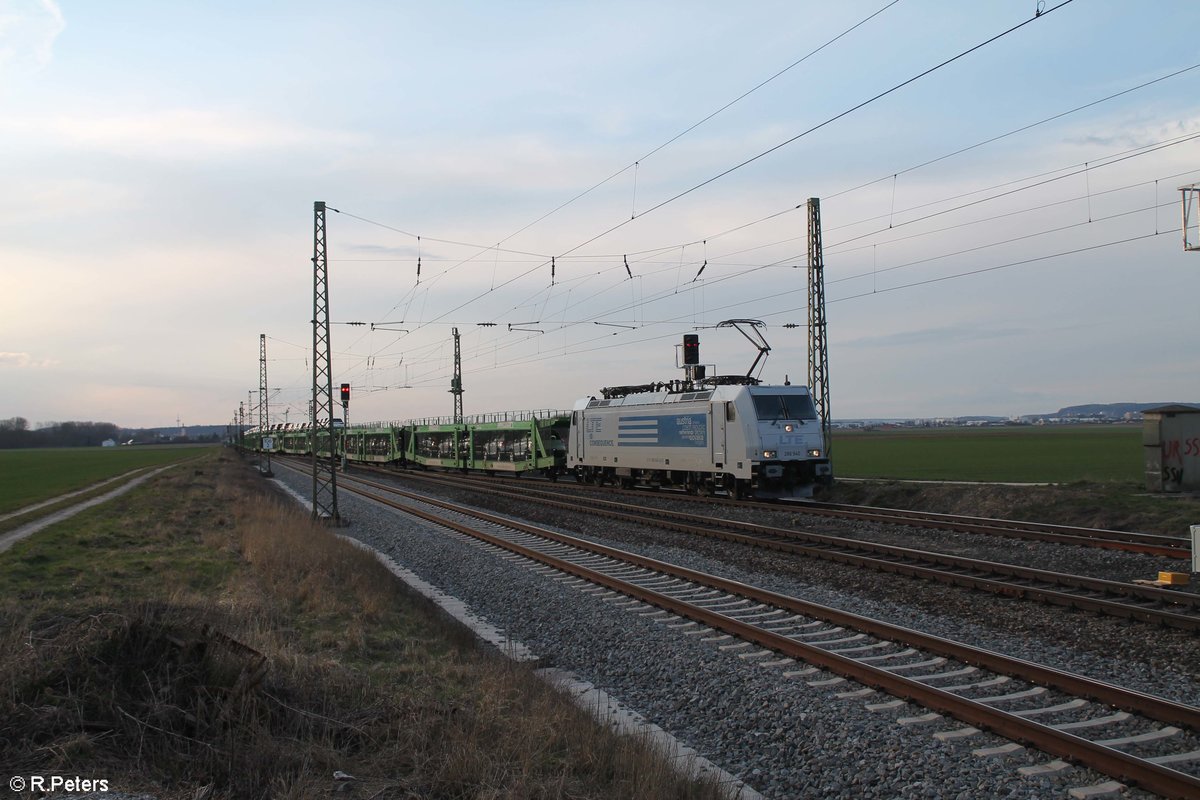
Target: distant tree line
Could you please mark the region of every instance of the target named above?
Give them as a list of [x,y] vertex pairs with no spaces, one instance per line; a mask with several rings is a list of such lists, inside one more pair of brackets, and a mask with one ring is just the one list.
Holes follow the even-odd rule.
[[117,425],[105,422],[90,422],[75,421],[47,423],[35,430],[30,430],[28,421],[21,417],[16,417],[0,421],[0,449],[20,448],[100,446],[102,442],[109,439],[118,440],[120,430]]
[[95,447],[110,439],[118,443],[148,444],[218,442],[223,438],[217,433],[185,437],[163,435],[153,430],[137,430],[121,428],[112,423],[103,422],[77,421],[42,423],[35,429],[31,430],[28,421],[21,416],[0,420],[0,449],[55,447]]

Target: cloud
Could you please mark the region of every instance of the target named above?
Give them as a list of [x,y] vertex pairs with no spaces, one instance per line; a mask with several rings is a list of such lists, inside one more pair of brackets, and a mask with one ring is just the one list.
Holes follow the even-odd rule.
[[41,369],[54,366],[59,362],[49,359],[35,359],[27,353],[0,352],[0,368],[33,369]]
[[988,328],[972,324],[962,324],[950,326],[913,330],[873,336],[866,336],[838,343],[840,347],[908,347],[916,345],[932,345],[1001,339],[1024,335],[1031,332],[1027,329],[1015,328]]
[[78,148],[93,154],[103,152],[143,159],[196,159],[265,151],[290,151],[329,146],[352,147],[366,142],[364,135],[310,128],[287,121],[262,118],[241,112],[206,109],[175,108],[113,114],[109,113],[37,115],[10,117],[0,122],[0,135],[24,136],[38,146]]
[[0,69],[26,68],[36,71],[45,67],[52,59],[54,41],[65,28],[65,21],[61,11],[54,0],[5,0],[0,7]]
[[136,199],[136,193],[130,185],[108,180],[99,180],[81,176],[61,176],[29,173],[10,176],[9,195],[0,200],[0,210],[9,225],[16,227],[41,223],[60,224],[64,218],[96,217],[115,208],[125,208]]
[[345,250],[364,258],[393,259],[397,260],[404,259],[411,259],[415,260],[418,256],[423,255],[431,260],[436,260],[440,257],[431,254],[428,250],[423,251],[415,245],[397,246],[352,243],[345,246]]
[[1066,138],[1065,143],[1072,145],[1097,145],[1108,147],[1131,149],[1145,148],[1200,132],[1200,118],[1193,118],[1147,122],[1140,120],[1129,120],[1109,127],[1110,133],[1098,133],[1094,131],[1081,132]]

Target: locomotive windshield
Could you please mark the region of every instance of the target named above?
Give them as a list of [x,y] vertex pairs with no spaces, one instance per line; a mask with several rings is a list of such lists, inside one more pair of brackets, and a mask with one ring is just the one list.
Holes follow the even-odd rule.
[[767,421],[792,419],[797,420],[803,420],[816,419],[815,407],[810,395],[794,395],[754,394],[753,399],[758,419]]

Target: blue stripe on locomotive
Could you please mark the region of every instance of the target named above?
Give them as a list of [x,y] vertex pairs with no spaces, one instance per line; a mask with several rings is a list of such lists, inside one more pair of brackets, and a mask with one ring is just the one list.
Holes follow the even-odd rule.
[[694,413],[678,415],[623,415],[618,417],[618,429],[617,446],[697,447],[708,447],[707,415]]

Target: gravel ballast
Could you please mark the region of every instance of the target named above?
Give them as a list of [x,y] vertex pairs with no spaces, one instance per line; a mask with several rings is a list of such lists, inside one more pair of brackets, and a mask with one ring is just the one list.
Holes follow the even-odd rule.
[[[1007,743],[987,733],[941,741],[932,734],[964,727],[952,719],[902,726],[897,719],[926,713],[912,704],[872,712],[866,706],[892,699],[877,692],[855,697],[837,696],[863,688],[850,682],[811,686],[834,677],[826,673],[784,679],[781,668],[762,668],[697,636],[684,636],[641,610],[633,612],[497,555],[485,546],[341,491],[339,509],[352,523],[340,532],[366,543],[454,597],[537,653],[544,664],[568,670],[615,696],[767,797],[1040,798],[1065,795],[1069,787],[1102,783],[1106,777],[1078,768],[1052,776],[1021,776],[1016,767],[1051,761],[1044,753],[1021,751],[1009,756],[981,757],[971,751]],[[941,594],[940,605],[893,576],[850,574],[845,567],[684,538],[649,528],[621,529],[586,515],[554,512],[554,522],[569,533],[788,594],[1166,696],[1195,702],[1200,690],[1190,675],[1149,659],[1140,645],[1120,656],[1032,635],[1064,611],[937,586],[923,591]],[[1121,626],[1101,636],[1141,640],[1138,624],[1087,617],[1088,625]],[[958,609],[994,604],[1015,621],[999,626],[981,624],[995,609],[958,615]],[[311,488],[310,479],[281,467],[277,478],[303,495]],[[522,514],[548,527],[545,512]],[[1125,796],[1148,796],[1131,789]]]

